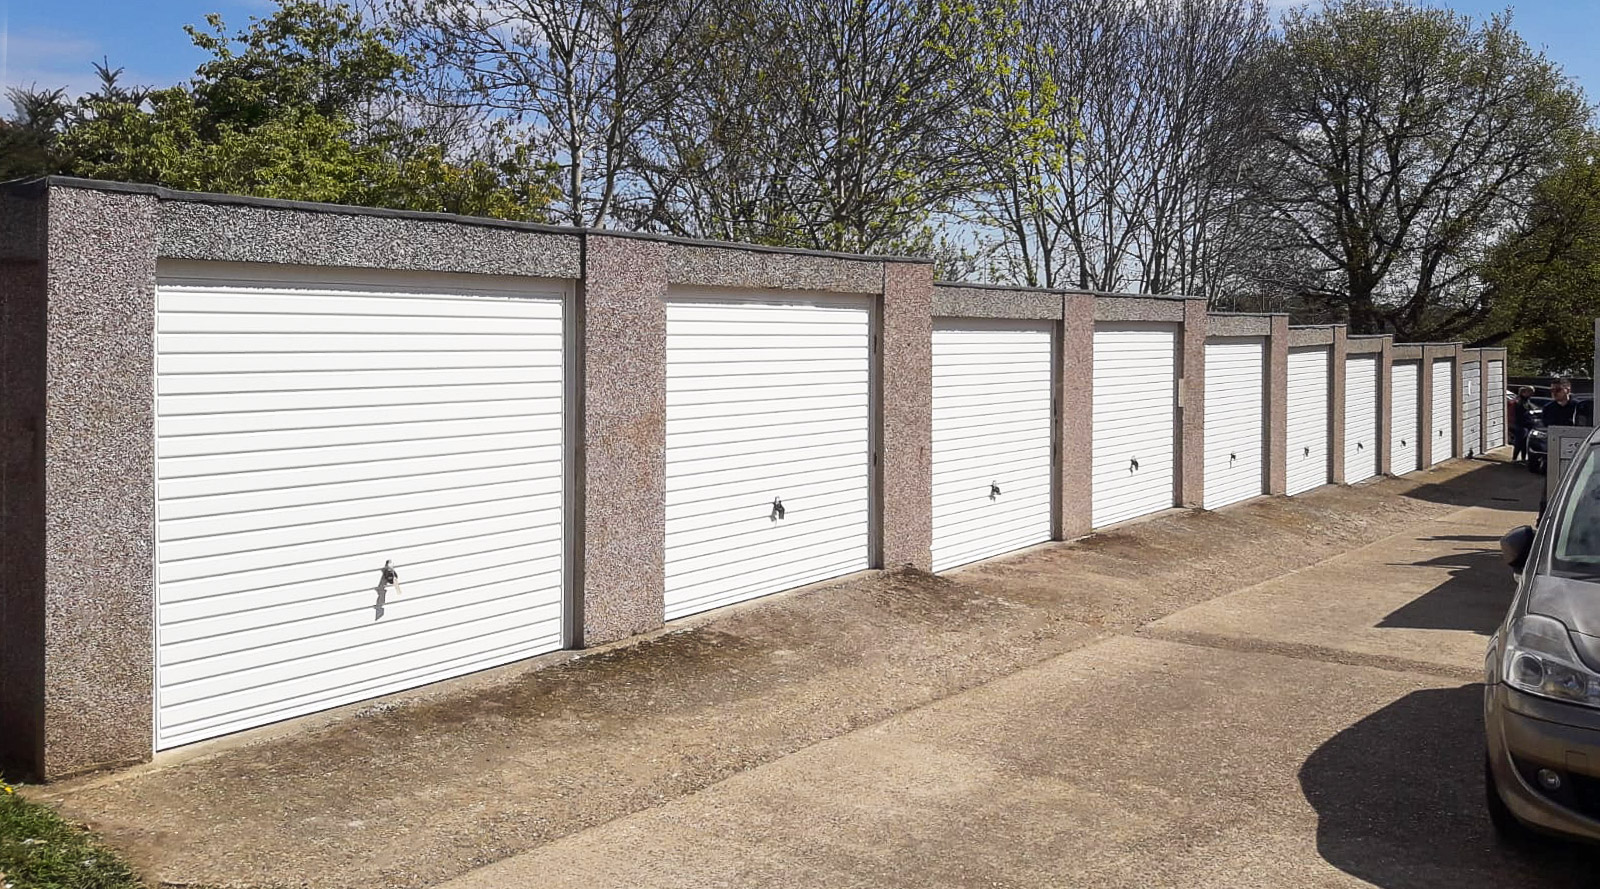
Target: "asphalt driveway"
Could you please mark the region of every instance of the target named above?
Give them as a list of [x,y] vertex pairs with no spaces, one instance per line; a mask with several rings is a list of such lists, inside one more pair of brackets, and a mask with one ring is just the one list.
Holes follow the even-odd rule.
[[1485,638],[1509,600],[1509,576],[1494,560],[1495,539],[1538,502],[1534,477],[1502,463],[1459,461],[1405,479],[1250,502],[1216,513],[1174,513],[1072,544],[1046,546],[936,578],[913,574],[863,578],[735,608],[608,651],[555,658],[196,750],[147,768],[54,786],[47,795],[125,849],[158,881],[187,886],[919,886],[1204,886],[1557,887],[1586,885],[1597,864],[1587,851],[1557,847],[1532,856],[1499,848],[1482,813],[1478,674]]

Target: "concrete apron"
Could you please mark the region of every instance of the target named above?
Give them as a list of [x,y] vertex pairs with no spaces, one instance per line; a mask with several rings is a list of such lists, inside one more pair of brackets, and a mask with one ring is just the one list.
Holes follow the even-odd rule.
[[1352,875],[1388,886],[1557,885],[1564,865],[1530,866],[1492,851],[1479,813],[1477,689],[1462,685],[1480,656],[1497,589],[1504,609],[1505,574],[1438,592],[1474,566],[1447,565],[1493,547],[1484,538],[1514,524],[1530,503],[1531,477],[1507,465],[1458,462],[1405,479],[1254,502],[1215,514],[1183,514],[961,570],[947,579],[895,574],[772,599],[646,642],[537,671],[501,671],[474,691],[408,701],[292,735],[264,738],[178,765],[50,788],[67,812],[101,830],[161,882],[204,885],[425,886],[457,878],[460,886],[641,885],[1355,885]]

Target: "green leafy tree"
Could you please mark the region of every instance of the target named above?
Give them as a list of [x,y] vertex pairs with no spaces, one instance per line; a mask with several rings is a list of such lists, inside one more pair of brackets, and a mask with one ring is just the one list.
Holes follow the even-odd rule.
[[1494,296],[1495,310],[1484,333],[1507,333],[1513,361],[1522,371],[1541,374],[1588,373],[1594,357],[1594,320],[1600,317],[1600,134],[1591,132],[1568,154],[1564,163],[1536,185],[1526,223],[1505,236],[1491,253],[1484,276]]
[[14,109],[11,117],[0,120],[0,181],[36,176],[60,172],[58,144],[61,128],[71,111],[71,103],[66,99],[64,89],[42,90],[31,88],[13,88],[6,93]]
[[1398,0],[1326,0],[1320,9],[1291,10],[1284,18],[1282,39],[1268,51],[1253,86],[1259,111],[1255,135],[1263,147],[1248,173],[1271,224],[1291,231],[1287,246],[1312,264],[1297,296],[1310,308],[1349,322],[1356,333],[1390,332],[1414,341],[1450,339],[1476,327],[1490,312],[1489,292],[1480,274],[1486,253],[1506,227],[1516,224],[1536,182],[1556,164],[1586,124],[1589,108],[1555,64],[1533,51],[1512,28],[1509,14],[1476,21],[1451,11]]
[[553,197],[552,170],[513,145],[497,145],[489,155],[458,159],[405,118],[401,89],[412,68],[387,29],[368,27],[358,12],[343,4],[283,0],[274,14],[229,37],[219,16],[208,16],[208,30],[187,29],[196,45],[212,54],[189,84],[151,91],[121,85],[120,70],[98,65],[99,87],[76,104],[56,143],[65,170],[87,177],[158,184],[173,188],[542,221]]

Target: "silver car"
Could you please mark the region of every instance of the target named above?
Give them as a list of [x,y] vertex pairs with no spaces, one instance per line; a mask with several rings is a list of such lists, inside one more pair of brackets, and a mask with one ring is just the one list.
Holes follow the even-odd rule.
[[1501,834],[1522,835],[1531,829],[1600,843],[1600,444],[1595,433],[1582,443],[1535,530],[1526,526],[1510,531],[1500,542],[1506,560],[1521,577],[1509,612],[1492,638],[1486,658],[1484,711],[1487,740],[1487,802],[1492,820]]

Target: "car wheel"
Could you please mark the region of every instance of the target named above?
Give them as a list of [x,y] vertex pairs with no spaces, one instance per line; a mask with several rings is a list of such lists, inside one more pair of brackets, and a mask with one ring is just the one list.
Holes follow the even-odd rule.
[[1512,845],[1525,846],[1535,839],[1535,834],[1512,813],[1499,795],[1496,779],[1489,759],[1486,754],[1484,761],[1485,802],[1490,821],[1498,838]]

